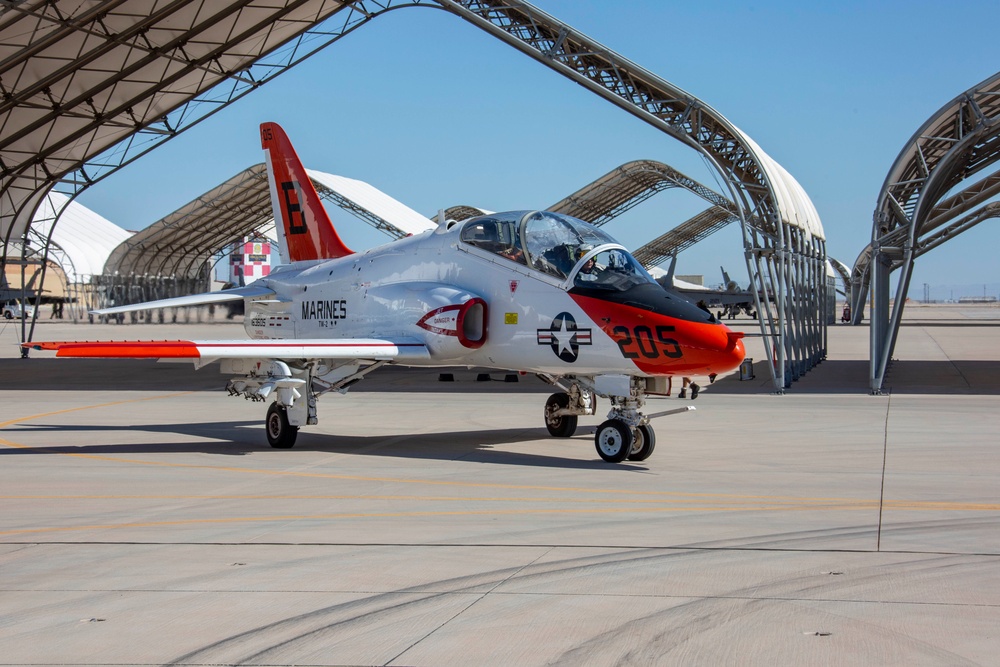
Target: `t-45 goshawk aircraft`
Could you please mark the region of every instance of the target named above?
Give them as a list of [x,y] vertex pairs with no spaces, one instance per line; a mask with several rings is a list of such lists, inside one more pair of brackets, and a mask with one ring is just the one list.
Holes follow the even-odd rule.
[[246,287],[94,311],[100,314],[245,300],[245,327],[250,340],[59,342],[27,343],[36,349],[55,350],[58,357],[191,359],[197,368],[219,361],[231,394],[271,403],[266,416],[266,435],[272,448],[292,448],[300,426],[317,424],[317,398],[330,391],[342,392],[383,365],[484,367],[534,373],[559,388],[545,403],[544,419],[551,436],[571,437],[577,428],[578,416],[595,414],[598,396],[610,401],[611,411],[595,433],[596,451],[605,461],[644,460],[652,453],[656,441],[648,417],[640,411],[648,393],[665,393],[668,375],[714,375],[736,368],[745,357],[741,333],[731,331],[712,316],[660,287],[622,245],[594,226],[571,217],[544,211],[516,211],[439,224],[436,228],[363,252],[353,252],[342,243],[285,132],[274,122],[260,126],[282,259],[289,262]]

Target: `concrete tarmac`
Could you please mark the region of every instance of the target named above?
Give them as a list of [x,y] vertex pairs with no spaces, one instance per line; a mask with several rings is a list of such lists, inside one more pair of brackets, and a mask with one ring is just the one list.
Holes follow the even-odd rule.
[[[758,340],[748,339],[757,377],[748,382],[731,375],[705,387],[697,401],[658,397],[648,402],[648,414],[691,404],[698,410],[655,420],[657,451],[644,463],[605,464],[596,454],[592,431],[604,417],[583,418],[574,438],[549,438],[540,416],[549,388],[536,380],[476,382],[477,371],[455,371],[455,383],[438,382],[437,371],[382,369],[347,393],[320,399],[320,425],[303,429],[294,450],[269,449],[261,426],[266,405],[226,396],[218,369],[137,361],[18,359],[14,330],[0,323],[0,508],[0,665],[875,665],[994,665],[1000,652],[1000,345],[1000,310],[986,307],[908,307],[885,396],[868,395],[868,327],[831,326],[828,359],[780,396],[773,396]],[[240,338],[242,329],[232,324],[89,326],[43,321],[35,339]]]

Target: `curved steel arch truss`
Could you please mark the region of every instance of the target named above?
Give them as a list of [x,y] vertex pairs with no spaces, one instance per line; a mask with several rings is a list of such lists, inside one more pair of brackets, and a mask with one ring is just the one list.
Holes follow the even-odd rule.
[[677,187],[686,189],[716,206],[727,209],[737,216],[736,206],[729,200],[693,179],[665,164],[654,160],[637,160],[623,164],[549,207],[548,210],[568,214],[600,226],[663,190]]
[[[101,288],[95,296],[95,302],[105,307],[111,299],[118,305],[201,292],[209,289],[207,267],[218,254],[249,236],[265,236],[274,225],[265,163],[260,163],[244,170],[121,243],[106,260],[103,272],[95,281]],[[407,232],[347,195],[336,191],[312,175],[312,183],[320,197],[394,238],[405,236]]]
[[[916,258],[987,218],[996,217],[996,207],[986,202],[1000,193],[1000,171],[979,176],[1000,159],[1000,76],[998,72],[960,95],[940,109],[916,132],[897,157],[882,187],[873,223],[872,242],[861,252],[853,268],[851,278],[853,320],[856,325],[862,321],[864,303],[871,294],[870,385],[871,392],[880,394],[892,356]],[[890,301],[890,276],[897,268],[901,271],[894,299]]]
[[635,250],[632,254],[647,268],[657,266],[668,258],[690,247],[740,218],[735,204],[706,186],[663,163],[651,160],[636,160],[620,166],[548,208],[553,211],[569,214],[600,226],[658,193],[667,189],[682,188],[700,197],[711,204],[709,208]]
[[13,250],[23,258],[31,253],[28,228],[45,195],[53,188],[72,197],[178,135],[386,11],[432,0],[175,0],[152,4],[143,0],[26,0],[4,4],[0,16],[0,272]]
[[262,162],[243,171],[121,243],[106,260],[103,273],[107,276],[153,276],[159,278],[182,277],[186,279],[200,276],[208,259],[229,245],[255,232],[268,223],[271,217],[271,203],[266,177],[266,167]]
[[6,4],[0,16],[0,234],[5,261],[9,246],[23,237],[42,198],[52,187],[73,196],[230,104],[386,11],[431,0],[174,0],[152,6],[144,0],[107,0],[82,3],[56,0],[29,0]]
[[705,103],[531,5],[519,0],[435,0],[443,7],[703,154],[723,177],[729,189],[728,197],[736,206],[743,230],[745,257],[754,292],[771,375],[778,393],[825,357],[828,302],[825,240],[818,215],[799,184],[741,131]]
[[850,293],[851,277],[851,267],[850,267],[841,261],[831,256],[828,260],[832,268],[841,279],[844,286],[844,290],[843,293],[848,301],[849,301],[851,297]]

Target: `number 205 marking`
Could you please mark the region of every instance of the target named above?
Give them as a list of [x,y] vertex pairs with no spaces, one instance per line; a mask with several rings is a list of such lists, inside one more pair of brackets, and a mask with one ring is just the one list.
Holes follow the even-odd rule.
[[683,353],[679,344],[676,340],[667,336],[667,334],[674,331],[676,327],[665,325],[656,326],[656,334],[654,339],[653,331],[647,326],[638,326],[630,329],[624,326],[618,326],[613,329],[619,347],[624,357],[630,359],[635,359],[641,356],[651,360],[663,356],[671,358],[682,358]]

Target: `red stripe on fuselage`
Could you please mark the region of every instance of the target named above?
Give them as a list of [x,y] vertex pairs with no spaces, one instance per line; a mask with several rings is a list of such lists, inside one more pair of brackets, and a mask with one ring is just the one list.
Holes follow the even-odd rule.
[[740,334],[719,323],[697,322],[670,317],[640,308],[586,296],[570,294],[574,300],[603,332],[617,344],[623,356],[633,361],[639,370],[649,375],[704,375],[723,373],[737,368],[745,356]]

